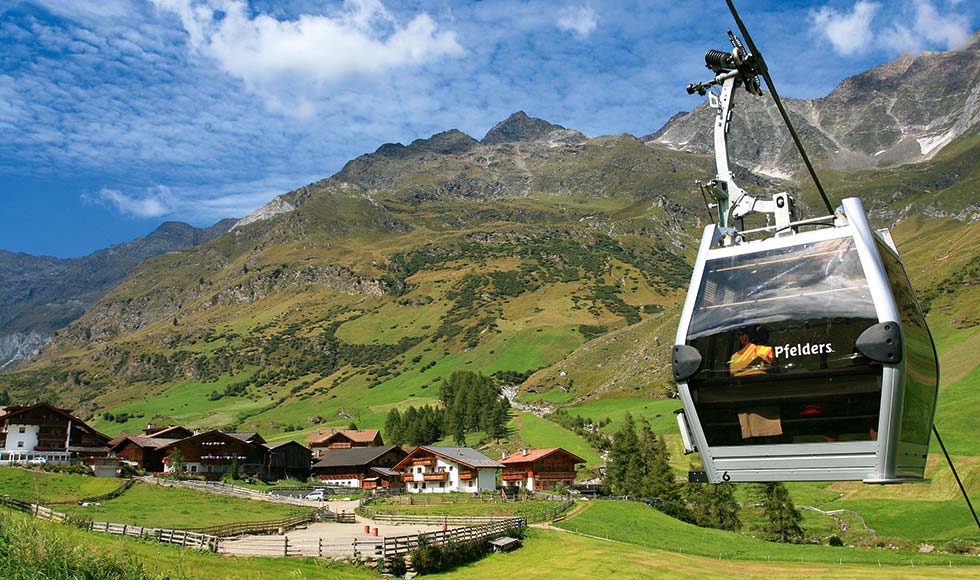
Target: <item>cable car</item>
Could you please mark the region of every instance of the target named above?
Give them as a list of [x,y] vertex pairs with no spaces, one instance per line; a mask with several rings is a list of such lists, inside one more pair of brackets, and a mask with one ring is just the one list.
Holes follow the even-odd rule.
[[[717,110],[714,127],[717,177],[700,186],[714,197],[718,223],[705,227],[672,351],[673,374],[683,406],[677,417],[686,452],[699,451],[708,482],[820,481],[858,480],[873,484],[923,480],[938,391],[938,361],[934,344],[896,248],[887,230],[872,230],[859,198],[847,198],[828,216],[798,220],[793,199],[784,191],[764,200],[752,197],[736,185],[728,166],[727,141],[734,91],[739,87],[760,95],[758,75],[765,73],[764,60],[747,51],[730,31],[733,52],[708,51],[705,64],[716,74],[710,81],[688,86],[688,93],[705,94],[711,86],[721,86],[720,94],[709,93],[709,103]],[[749,230],[732,227],[753,213],[766,217],[765,225]],[[782,109],[768,75],[764,75],[778,106]],[[758,54],[742,27],[752,52]]]

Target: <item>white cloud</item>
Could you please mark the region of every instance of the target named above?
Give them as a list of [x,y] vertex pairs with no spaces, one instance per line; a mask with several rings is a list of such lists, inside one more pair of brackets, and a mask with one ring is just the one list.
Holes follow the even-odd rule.
[[281,20],[265,14],[250,16],[248,6],[240,0],[210,1],[202,4],[188,0],[152,0],[157,6],[177,14],[195,50],[215,60],[228,73],[242,80],[250,90],[263,97],[268,105],[288,113],[311,114],[325,84],[336,82],[358,75],[374,75],[403,67],[428,63],[443,57],[461,55],[463,51],[453,31],[438,31],[435,21],[427,14],[419,14],[403,26],[376,0],[349,0],[338,14],[330,16],[304,14],[293,20]]
[[[892,29],[882,35],[881,41],[884,46],[900,52],[916,52],[930,45],[939,46],[948,50],[962,48],[968,44],[970,37],[969,19],[962,15],[946,11],[942,14],[927,0],[915,0],[914,5],[914,16],[911,27],[907,26],[908,18],[903,18],[894,23]],[[955,1],[951,6],[956,6]]]
[[143,219],[166,217],[190,222],[197,225],[209,224],[218,219],[247,216],[276,196],[317,180],[321,175],[296,177],[272,177],[243,182],[229,182],[211,185],[179,186],[154,185],[147,188],[129,188],[125,191],[112,187],[104,187],[94,194],[84,194],[80,196],[83,202],[106,207],[126,216]]
[[945,8],[938,9],[931,0],[915,0],[905,4],[891,3],[888,10],[882,11],[880,3],[861,0],[856,3],[851,11],[839,11],[828,6],[811,12],[812,31],[829,42],[838,54],[849,56],[864,54],[876,48],[891,53],[914,53],[927,48],[937,48],[951,50],[962,48],[970,41],[970,17],[954,11],[962,3],[955,0],[947,0]]
[[874,36],[871,26],[871,21],[880,8],[880,4],[862,0],[856,3],[852,11],[848,12],[841,12],[829,7],[824,7],[817,11],[811,13],[816,31],[826,37],[838,53],[844,55],[852,55],[864,52],[871,46]]
[[556,24],[558,28],[564,31],[570,32],[583,39],[589,36],[598,26],[598,15],[589,7],[568,7],[559,18]]
[[175,199],[169,189],[163,186],[158,186],[140,196],[128,195],[120,191],[108,188],[103,188],[95,195],[82,195],[83,201],[110,207],[123,214],[139,218],[156,218],[174,212]]

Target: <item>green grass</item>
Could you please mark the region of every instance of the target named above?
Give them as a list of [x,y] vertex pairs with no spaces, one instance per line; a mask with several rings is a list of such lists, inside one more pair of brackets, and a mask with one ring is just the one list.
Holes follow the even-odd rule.
[[217,400],[210,400],[209,395],[214,391],[222,392],[227,385],[247,380],[255,371],[251,370],[231,377],[227,376],[213,382],[188,381],[171,386],[161,393],[143,400],[114,408],[112,414],[128,413],[132,418],[125,422],[105,421],[100,414],[90,423],[93,427],[109,435],[121,433],[141,433],[147,424],[155,417],[166,417],[171,423],[191,427],[215,428],[234,423],[238,414],[257,410],[276,402],[269,398],[223,397]]
[[6,580],[267,580],[291,579],[370,580],[379,577],[369,570],[320,559],[227,557],[200,550],[85,531],[63,525],[34,520],[25,515],[4,510],[0,514],[0,576]]
[[124,480],[80,475],[69,475],[28,470],[15,467],[0,467],[0,495],[8,495],[15,499],[46,505],[61,502],[75,502],[82,499],[108,494],[123,485]]
[[468,516],[525,516],[531,519],[556,510],[561,506],[561,502],[545,500],[508,502],[467,501],[463,499],[454,503],[435,502],[430,505],[421,504],[409,505],[390,500],[383,500],[371,502],[370,507],[379,513],[431,515]]
[[519,412],[509,426],[516,431],[518,437],[529,446],[536,448],[543,448],[560,447],[585,459],[587,468],[597,467],[603,463],[597,452],[583,439],[570,431],[551,421],[539,418],[531,414],[523,412]]
[[739,534],[694,526],[669,517],[641,503],[608,501],[592,501],[586,508],[557,525],[563,528],[671,552],[730,560],[819,563],[846,563],[872,565],[878,562],[889,565],[908,565],[911,561],[917,566],[941,566],[953,561],[957,566],[980,565],[977,558],[951,555],[854,548],[835,548],[813,545],[792,545],[767,542]]
[[672,399],[619,398],[610,398],[564,408],[571,414],[598,421],[608,418],[611,422],[603,429],[609,433],[614,433],[621,429],[626,412],[631,413],[635,419],[645,417],[650,420],[653,431],[659,435],[671,435],[677,432],[676,418],[674,411],[682,406],[680,401]]
[[[436,580],[488,580],[510,578],[540,578],[570,580],[592,580],[598,578],[614,578],[618,580],[729,580],[733,578],[760,580],[886,580],[891,579],[916,580],[976,578],[977,570],[967,558],[955,559],[951,567],[947,560],[936,558],[927,569],[919,561],[913,569],[908,561],[878,564],[873,560],[865,565],[850,565],[836,560],[820,563],[809,561],[774,562],[719,559],[717,554],[706,555],[692,554],[689,549],[682,553],[672,553],[638,546],[634,544],[587,537],[566,532],[531,529],[521,549],[505,554],[493,554],[481,560],[450,572],[428,576]],[[853,550],[836,549],[844,555]],[[692,538],[693,548],[697,548],[697,539]],[[967,565],[959,564],[966,559]]]
[[119,497],[96,506],[64,506],[58,510],[90,520],[155,527],[174,528],[196,528],[238,522],[274,520],[293,516],[310,510],[304,508],[238,498],[186,489],[165,487],[139,483]]

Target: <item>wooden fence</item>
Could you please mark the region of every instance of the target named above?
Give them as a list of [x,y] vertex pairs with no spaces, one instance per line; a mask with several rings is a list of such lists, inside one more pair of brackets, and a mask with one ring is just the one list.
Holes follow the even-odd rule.
[[219,537],[235,537],[250,534],[256,535],[267,534],[279,534],[294,528],[318,521],[335,521],[339,523],[355,523],[355,515],[350,512],[342,512],[338,513],[321,510],[281,519],[255,522],[244,522],[225,524],[200,528],[191,528],[187,530]]
[[528,525],[524,517],[511,518],[476,526],[464,527],[450,530],[384,538],[381,556],[386,560],[408,553],[419,545],[420,538],[426,538],[431,544],[438,545],[450,542],[466,543],[484,539],[492,539],[509,533],[515,529],[523,529]]
[[129,489],[136,483],[136,479],[129,479],[116,489],[109,493],[97,496],[75,500],[51,501],[50,504],[55,505],[77,504],[107,501],[114,499],[120,496]]
[[219,554],[249,557],[316,557],[364,559],[381,559],[383,551],[383,543],[382,539],[368,540],[355,538],[347,539],[312,537],[266,536],[268,537],[251,537],[239,540],[223,540],[218,550]]
[[208,549],[216,552],[220,538],[211,535],[184,530],[149,528],[124,524],[119,524],[108,522],[93,522],[70,516],[46,507],[6,497],[0,497],[0,504],[15,510],[30,514],[38,519],[60,523],[72,524],[94,532],[153,539],[159,542],[177,544],[182,546]]

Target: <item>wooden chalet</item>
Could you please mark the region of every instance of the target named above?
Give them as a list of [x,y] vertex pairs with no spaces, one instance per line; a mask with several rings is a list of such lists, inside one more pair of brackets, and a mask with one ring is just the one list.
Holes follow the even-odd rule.
[[162,448],[181,439],[136,435],[122,434],[109,442],[109,448],[116,457],[144,471],[157,473],[164,472],[164,458],[166,454]]
[[293,441],[270,444],[265,443],[261,444],[266,450],[266,477],[283,479],[292,478],[304,481],[311,475],[311,451],[300,443]]
[[179,451],[183,461],[183,471],[190,474],[201,475],[208,479],[217,480],[230,471],[232,464],[236,462],[241,472],[256,475],[263,475],[266,467],[266,448],[259,444],[255,444],[218,430],[212,430],[170,443],[159,448],[164,457],[164,473],[172,473],[175,467],[167,463],[167,458],[174,449]]
[[67,410],[58,408],[46,403],[23,406],[11,406],[0,409],[0,465],[4,464],[33,461],[66,462],[77,460],[90,463],[93,458],[108,456],[110,438],[98,432]]
[[392,468],[401,472],[408,492],[415,493],[435,493],[492,491],[496,490],[496,472],[505,466],[471,448],[453,447],[419,446]]
[[323,452],[328,449],[352,449],[356,447],[380,447],[385,444],[381,437],[381,432],[376,429],[348,429],[341,431],[334,429],[317,429],[306,438],[306,445],[313,453],[313,460],[319,459],[323,456]]
[[569,487],[574,485],[576,465],[585,463],[584,459],[561,448],[551,448],[547,449],[523,449],[500,460],[504,467],[502,474],[502,483],[505,488],[522,488],[529,491],[554,489],[558,487]]
[[[390,445],[377,447],[357,447],[345,449],[326,449],[320,459],[312,467],[313,475],[317,480],[334,485],[346,487],[359,488],[364,487],[365,480],[380,477],[377,473],[371,471],[372,468],[391,468],[408,454],[399,446]],[[378,487],[378,481],[372,481],[370,487]]]

